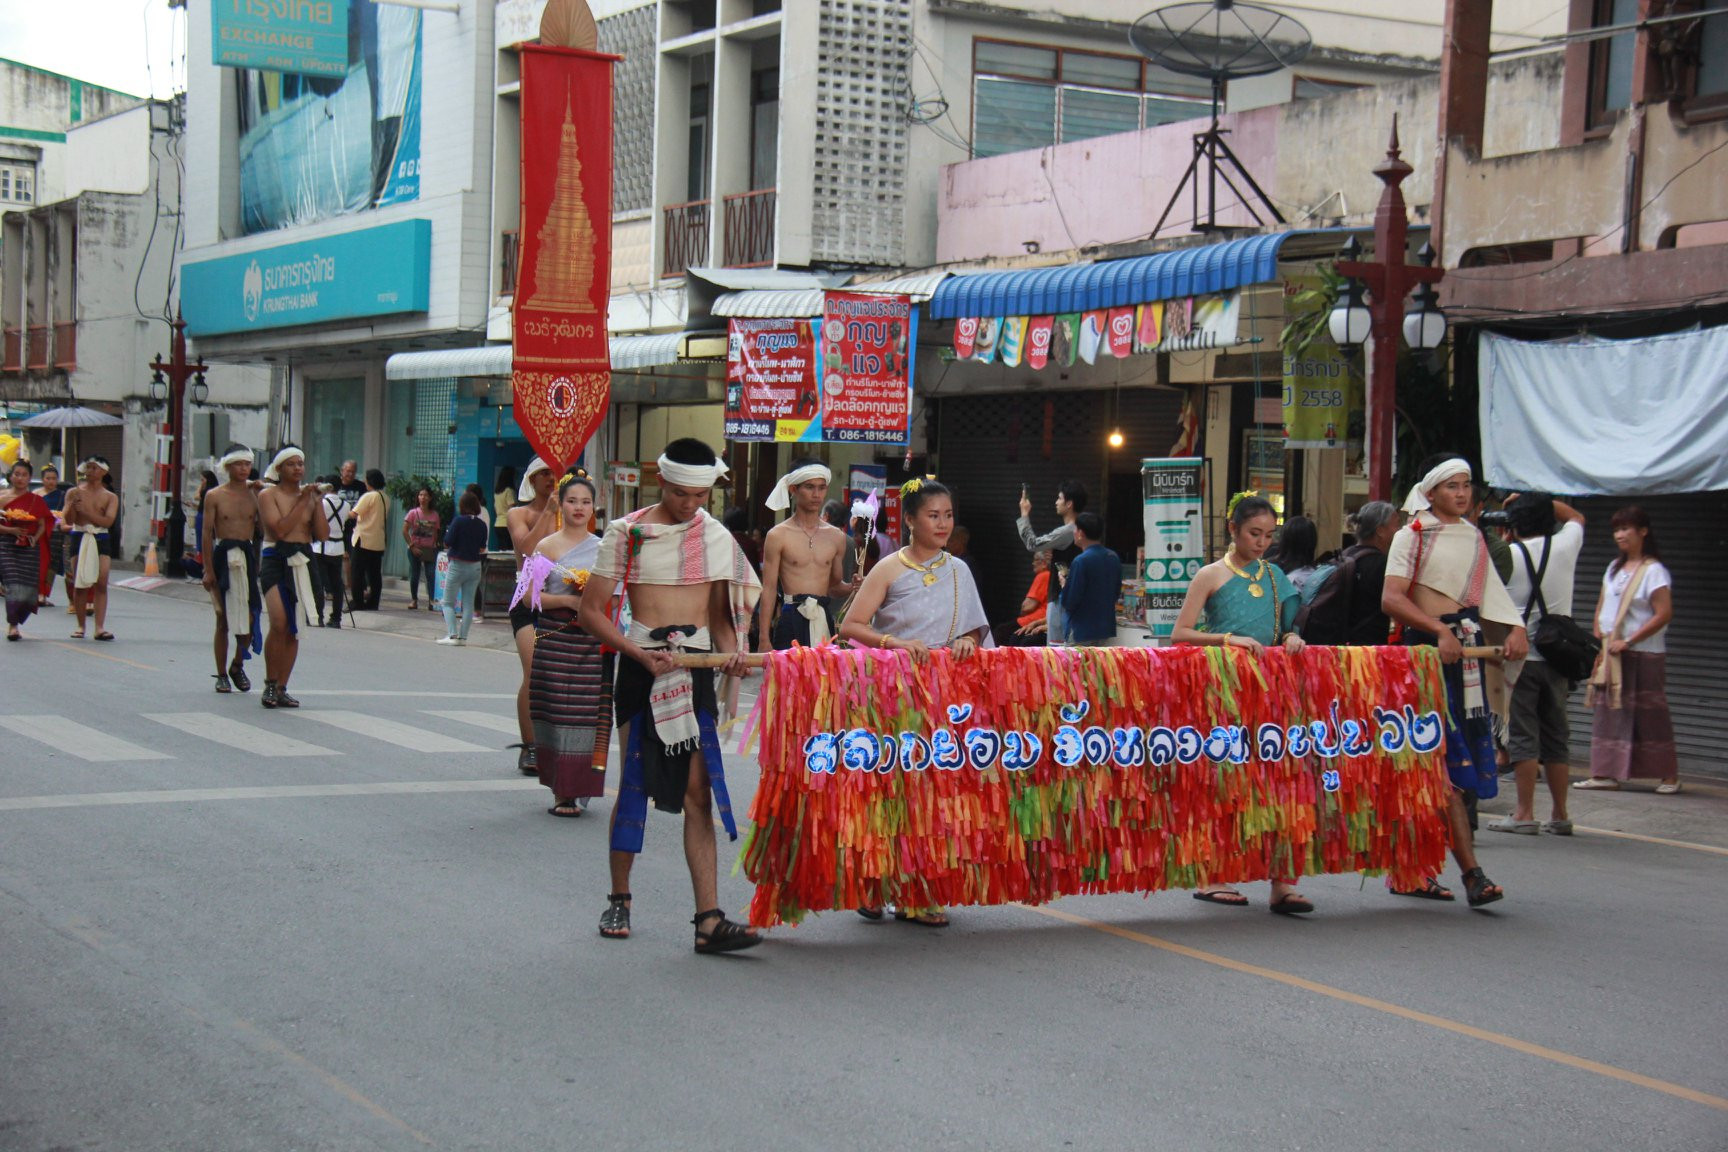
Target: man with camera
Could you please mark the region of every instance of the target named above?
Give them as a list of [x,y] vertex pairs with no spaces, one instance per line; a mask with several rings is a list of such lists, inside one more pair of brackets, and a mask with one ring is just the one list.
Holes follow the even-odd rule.
[[[1585,517],[1566,504],[1542,492],[1513,495],[1505,504],[1506,527],[1515,563],[1507,587],[1514,604],[1521,607],[1531,645],[1510,697],[1508,748],[1516,776],[1516,806],[1513,815],[1488,823],[1489,830],[1528,835],[1571,835],[1573,828],[1567,812],[1569,757],[1569,727],[1565,702],[1580,676],[1576,665],[1579,655],[1565,646],[1573,600],[1575,567],[1583,544]],[[1551,798],[1551,819],[1539,823],[1533,815],[1538,771],[1544,773]]]

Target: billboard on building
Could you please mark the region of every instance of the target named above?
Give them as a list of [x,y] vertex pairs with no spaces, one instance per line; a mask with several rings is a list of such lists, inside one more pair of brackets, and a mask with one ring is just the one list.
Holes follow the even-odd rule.
[[[311,76],[344,77],[349,69],[350,0],[214,0],[211,7],[213,63],[220,67],[248,68]],[[360,0],[359,7],[371,7],[370,0]]]
[[1205,460],[1194,457],[1142,459],[1145,546],[1142,577],[1146,602],[1146,622],[1155,637],[1167,638],[1171,635],[1189,585],[1204,564],[1202,503]]
[[829,292],[825,293],[820,348],[821,413],[822,438],[833,443],[909,444],[917,310],[906,296]]
[[422,13],[410,8],[366,2],[348,6],[345,67],[334,77],[247,68],[237,70],[242,229],[249,234],[312,223],[418,198],[421,124]]
[[815,321],[800,318],[746,319],[729,319],[726,398],[723,435],[728,441],[791,442],[822,439],[815,379]]

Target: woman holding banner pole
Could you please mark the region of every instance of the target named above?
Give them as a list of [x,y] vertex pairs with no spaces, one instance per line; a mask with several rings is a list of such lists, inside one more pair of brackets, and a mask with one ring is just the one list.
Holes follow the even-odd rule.
[[[1244,648],[1255,655],[1279,643],[1292,655],[1304,647],[1294,625],[1300,597],[1283,572],[1263,558],[1277,531],[1277,517],[1272,505],[1265,499],[1241,492],[1230,501],[1228,512],[1231,543],[1223,558],[1202,568],[1189,587],[1172,634],[1173,643]],[[1291,916],[1314,911],[1313,904],[1296,891],[1293,878],[1273,881],[1270,911]],[[1249,899],[1230,885],[1205,885],[1193,893],[1194,900],[1237,907],[1246,906]]]

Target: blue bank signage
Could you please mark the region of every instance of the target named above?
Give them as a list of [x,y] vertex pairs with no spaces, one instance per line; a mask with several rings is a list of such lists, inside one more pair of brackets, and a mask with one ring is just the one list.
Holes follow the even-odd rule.
[[181,272],[181,301],[190,337],[212,336],[365,317],[427,311],[429,306],[431,221],[412,220],[183,265]]
[[213,61],[217,66],[245,68],[309,75],[344,77],[349,69],[349,0],[211,0]]

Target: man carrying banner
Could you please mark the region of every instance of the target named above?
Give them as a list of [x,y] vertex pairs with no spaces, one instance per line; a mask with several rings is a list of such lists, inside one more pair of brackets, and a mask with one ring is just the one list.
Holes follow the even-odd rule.
[[1501,686],[1481,660],[1465,655],[1464,648],[1484,645],[1483,621],[1508,629],[1503,652],[1507,660],[1522,660],[1529,649],[1522,621],[1494,567],[1481,532],[1465,519],[1472,501],[1470,464],[1447,453],[1424,462],[1425,473],[1402,506],[1412,522],[1394,536],[1387,560],[1381,605],[1395,627],[1395,641],[1407,644],[1437,644],[1444,669],[1447,710],[1446,755],[1452,785],[1447,810],[1454,855],[1463,871],[1469,906],[1478,907],[1503,899],[1504,891],[1487,878],[1475,859],[1465,802],[1467,792],[1486,799],[1497,794],[1496,761],[1490,721],[1490,693]]
[[[230,446],[217,465],[227,475],[227,482],[205,494],[201,551],[206,560],[202,583],[212,597],[216,616],[214,647],[216,692],[227,694],[235,688],[247,693],[252,686],[243,666],[259,629],[261,606],[254,541],[260,524],[258,499],[250,485],[254,457],[251,450],[239,444]],[[232,659],[228,660],[227,645],[231,633],[235,641]]]
[[[621,940],[630,934],[630,877],[635,856],[641,851],[648,803],[663,811],[684,814],[684,845],[696,902],[695,951],[704,954],[737,951],[762,942],[756,931],[730,921],[718,906],[716,845],[711,812],[716,805],[730,839],[738,837],[725,784],[716,721],[718,708],[712,669],[687,669],[671,659],[675,653],[730,652],[725,674],[743,675],[741,645],[761,584],[731,534],[703,509],[713,487],[728,472],[708,444],[689,438],[672,441],[658,460],[661,502],[609,523],[582,600],[578,621],[584,630],[620,654],[614,690],[615,712],[625,751],[622,777],[612,819],[610,860],[612,889],[599,925],[602,936]],[[633,614],[628,634],[620,631],[610,612],[612,597],[621,584]]]
[[[557,528],[557,507],[551,496],[558,480],[541,457],[535,456],[527,466],[517,493],[518,504],[510,510],[506,519],[519,578],[526,559],[534,554],[540,543]],[[510,623],[522,668],[522,675],[517,695],[517,717],[521,738],[518,768],[524,775],[538,775],[529,698],[529,688],[536,634],[536,612],[524,597],[509,612]]]
[[794,514],[766,533],[762,575],[764,592],[760,600],[758,633],[763,649],[787,650],[795,642],[808,647],[823,643],[833,637],[836,627],[823,598],[851,591],[842,574],[848,536],[823,520],[821,513],[831,479],[831,470],[814,459],[795,460],[790,472],[779,480],[765,502],[769,509],[782,512],[792,505]]

